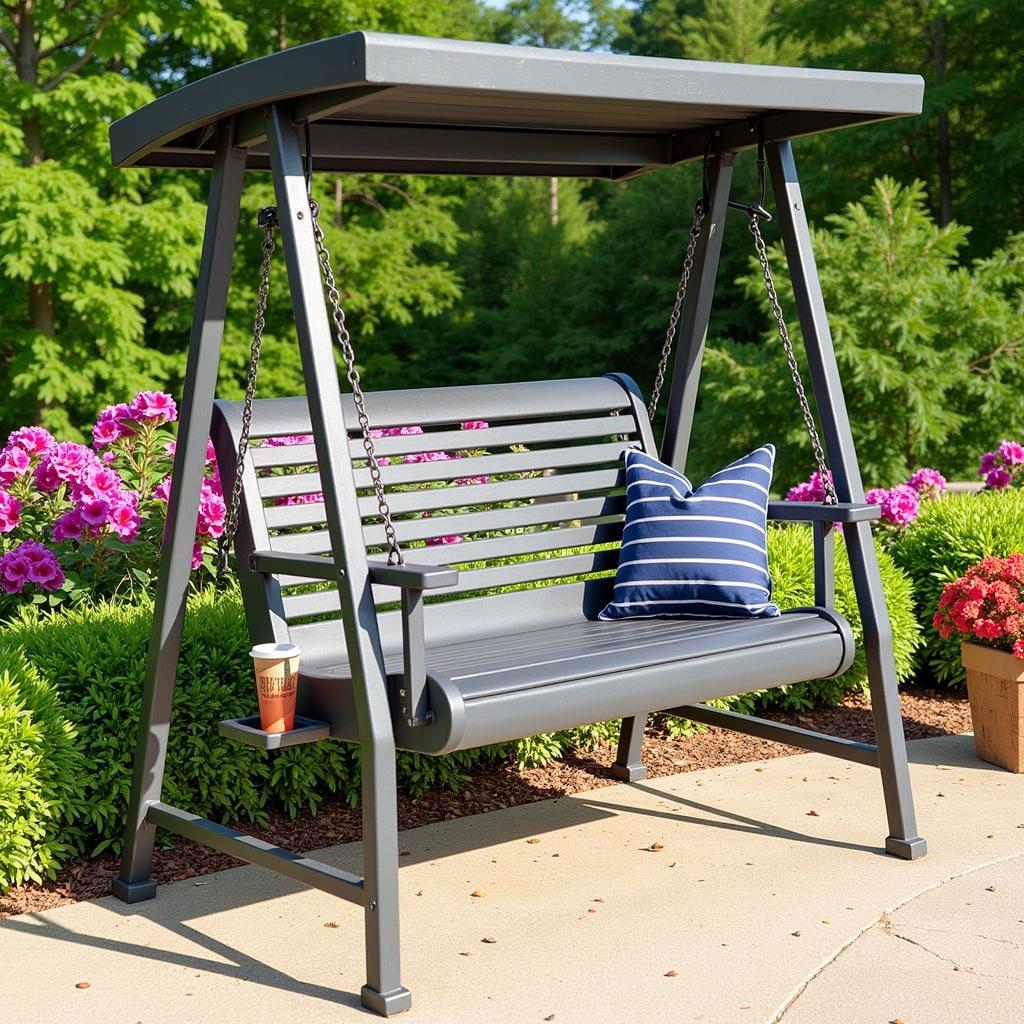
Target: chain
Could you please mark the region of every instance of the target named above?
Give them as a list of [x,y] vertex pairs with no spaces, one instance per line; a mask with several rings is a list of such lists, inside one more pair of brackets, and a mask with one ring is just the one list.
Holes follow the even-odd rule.
[[815,461],[826,495],[826,504],[837,504],[837,498],[832,479],[827,467],[824,451],[817,431],[781,306],[774,283],[765,245],[759,224],[759,215],[753,210],[748,210],[749,229],[754,239],[755,250],[761,269],[771,310],[774,316],[813,451]]
[[252,331],[252,338],[242,414],[242,421],[231,493],[226,514],[224,529],[218,541],[215,589],[222,590],[226,579],[229,547],[236,534],[243,486],[244,461],[248,450],[253,408],[265,321],[272,257],[275,250],[274,232],[277,225],[276,208],[268,207],[259,211],[258,223],[263,233],[261,246],[262,256],[259,274],[256,309]]
[[673,347],[693,265],[694,256],[705,214],[705,203],[703,197],[698,199],[694,209],[694,217],[689,236],[679,282],[665,337],[648,407],[648,418],[653,420],[664,384],[668,363]]
[[312,228],[322,275],[334,325],[336,338],[346,364],[347,376],[355,406],[368,468],[388,544],[388,564],[403,563],[404,559],[392,519],[392,515],[386,498],[365,404],[360,375],[356,366],[355,355],[331,264],[331,256],[324,243],[324,235],[318,221],[319,205],[310,198]]

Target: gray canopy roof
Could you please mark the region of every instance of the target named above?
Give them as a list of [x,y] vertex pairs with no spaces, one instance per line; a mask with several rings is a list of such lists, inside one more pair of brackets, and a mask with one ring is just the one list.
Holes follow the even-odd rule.
[[910,75],[727,64],[533,48],[356,31],[287,50],[228,69],[168,94],[110,126],[112,155],[115,165],[205,168],[212,164],[214,125],[236,114],[236,143],[250,148],[248,167],[268,166],[262,143],[265,105],[280,100],[291,100],[295,118],[312,120],[313,147],[318,169],[478,174],[534,174],[620,178],[702,155],[710,127],[720,130],[722,145],[740,149],[756,141],[750,119],[763,119],[766,138],[789,138],[921,112],[923,79]]

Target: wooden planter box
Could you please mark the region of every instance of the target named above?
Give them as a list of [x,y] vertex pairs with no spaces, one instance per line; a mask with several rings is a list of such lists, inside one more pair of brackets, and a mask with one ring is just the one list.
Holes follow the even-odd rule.
[[1006,652],[970,643],[962,643],[962,661],[967,673],[967,682],[977,754],[979,758],[1017,773],[1024,771],[1024,662]]

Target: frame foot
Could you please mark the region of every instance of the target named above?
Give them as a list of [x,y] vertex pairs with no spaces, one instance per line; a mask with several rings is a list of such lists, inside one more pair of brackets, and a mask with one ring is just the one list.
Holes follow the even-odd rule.
[[890,836],[885,839],[885,849],[888,854],[907,860],[914,860],[925,856],[927,852],[927,844],[925,839],[920,837],[909,839],[902,839]]
[[617,763],[613,763],[610,770],[613,776],[619,779],[630,783],[642,780],[647,777],[647,768],[641,763],[631,763],[627,764]]
[[362,1005],[366,1008],[382,1016],[388,1016],[409,1010],[411,1006],[411,994],[408,989],[401,986],[386,993],[381,993],[367,985],[361,988],[360,996]]
[[111,891],[114,896],[126,903],[133,904],[154,898],[156,894],[156,882],[151,879],[146,879],[136,882],[126,882],[119,878],[114,878],[111,884]]

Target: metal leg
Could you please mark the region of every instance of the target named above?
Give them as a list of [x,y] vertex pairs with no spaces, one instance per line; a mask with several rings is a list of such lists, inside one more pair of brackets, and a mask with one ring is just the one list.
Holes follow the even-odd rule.
[[735,154],[729,151],[712,155],[709,205],[710,210],[697,245],[689,290],[681,313],[665,427],[660,452],[661,460],[683,473],[688,452],[695,409],[705,341],[708,327],[728,206]]
[[[809,366],[815,400],[839,501],[862,501],[864,493],[814,257],[791,142],[785,141],[768,144],[767,158]],[[863,629],[879,761],[890,834],[886,841],[886,851],[909,860],[926,853],[926,844],[917,831],[892,648],[891,628],[869,523],[845,525],[844,532]]]
[[157,591],[134,766],[133,781],[120,872],[112,884],[113,893],[126,902],[137,902],[155,896],[155,884],[150,877],[155,827],[146,820],[148,805],[161,797],[171,711],[201,487],[219,359],[245,163],[245,156],[232,148],[229,124],[221,128],[212,180],[182,400],[177,445]]
[[360,993],[364,1006],[386,1016],[410,1008],[411,994],[400,984],[397,811],[395,746],[374,603],[369,578],[348,440],[303,171],[299,132],[283,107],[274,106],[268,117],[268,144],[295,321],[333,553],[338,569],[338,585],[361,739],[362,796],[367,982]]
[[635,782],[644,779],[647,773],[641,759],[643,738],[647,719],[646,715],[624,719],[622,723],[616,759],[610,769],[614,776],[628,782]]

